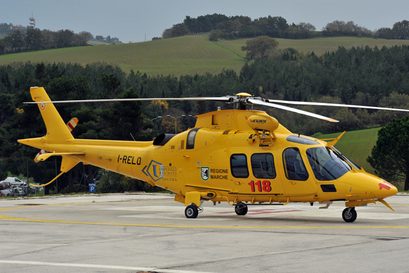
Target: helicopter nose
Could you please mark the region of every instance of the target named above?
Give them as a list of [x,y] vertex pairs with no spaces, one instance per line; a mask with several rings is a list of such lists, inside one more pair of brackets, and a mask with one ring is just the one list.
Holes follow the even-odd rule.
[[352,181],[350,191],[355,198],[384,200],[382,199],[389,197],[395,195],[398,191],[396,187],[390,183],[382,179],[371,174],[367,173],[357,172],[359,173],[352,173],[348,176],[345,176],[345,179]]

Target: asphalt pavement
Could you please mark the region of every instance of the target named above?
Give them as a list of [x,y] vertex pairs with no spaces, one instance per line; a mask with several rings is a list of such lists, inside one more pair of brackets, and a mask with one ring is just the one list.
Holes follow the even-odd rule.
[[107,194],[0,200],[0,272],[178,272],[182,273],[199,272],[388,272],[409,272],[409,196],[397,196],[387,199],[397,211],[393,212],[380,204],[357,208],[358,218],[355,223],[345,223],[341,217],[344,203],[334,204],[327,209],[318,209],[319,205],[299,204],[250,206],[247,216],[237,216],[231,206],[224,204],[215,206],[211,203],[204,203],[204,208],[197,219],[185,219],[184,206],[173,201],[173,196],[166,194]]

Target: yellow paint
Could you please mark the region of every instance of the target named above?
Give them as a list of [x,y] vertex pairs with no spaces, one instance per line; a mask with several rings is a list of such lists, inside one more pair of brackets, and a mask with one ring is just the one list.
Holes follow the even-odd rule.
[[248,117],[247,121],[250,127],[254,130],[259,130],[272,132],[276,130],[277,129],[279,125],[278,121],[274,118],[268,115],[252,115]]
[[246,92],[240,92],[236,94],[236,96],[241,97],[251,97],[252,95]]
[[339,141],[346,133],[346,131],[343,131],[342,133],[335,138],[334,139],[330,139],[330,141],[328,141],[328,145],[333,146],[335,146]]
[[[286,139],[291,135],[296,136],[265,112],[253,110],[221,110],[198,115],[195,129],[184,131],[174,136],[164,145],[155,145],[153,141],[128,141],[75,139],[70,132],[45,91],[43,87],[32,87],[30,91],[33,99],[37,103],[48,132],[44,137],[17,140],[23,144],[63,156],[62,172],[67,172],[79,162],[92,165],[135,178],[171,191],[177,195],[176,202],[199,204],[204,201],[238,203],[236,202],[266,203],[277,202],[281,203],[294,202],[329,202],[335,200],[344,200],[348,205],[364,205],[378,201],[397,193],[396,187],[360,169],[354,168],[337,179],[329,181],[320,181],[315,177],[306,153],[309,148],[330,146],[325,142],[314,138],[302,137],[315,142],[311,144],[296,143]],[[283,151],[289,147],[298,149],[309,175],[306,181],[288,180],[283,163]],[[254,153],[271,153],[274,157],[276,177],[272,179],[264,179],[255,177],[252,170],[251,158]],[[247,157],[248,177],[242,178],[235,178],[230,169],[230,159],[232,154],[243,154]],[[336,188],[336,192],[323,192],[321,184],[333,184]],[[258,185],[250,185],[259,181],[267,183],[262,188]],[[256,122],[262,123],[262,129],[255,126]],[[190,143],[193,135],[194,137],[194,147]]]
[[295,230],[316,229],[392,229],[409,229],[409,226],[403,225],[332,225],[290,225],[193,225],[169,224],[139,223],[141,224],[133,223],[109,222],[81,221],[71,220],[47,219],[38,219],[0,215],[0,220],[7,221],[25,222],[36,223],[57,224],[80,225],[90,225],[109,226],[132,227],[166,228],[183,229],[225,229],[230,230],[268,229],[282,229],[286,230],[291,229]]

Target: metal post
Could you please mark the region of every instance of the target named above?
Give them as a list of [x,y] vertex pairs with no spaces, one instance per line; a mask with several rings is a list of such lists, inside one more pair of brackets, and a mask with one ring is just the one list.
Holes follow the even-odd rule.
[[174,119],[174,132],[176,135],[177,131],[177,118],[171,115],[166,115],[166,116]]

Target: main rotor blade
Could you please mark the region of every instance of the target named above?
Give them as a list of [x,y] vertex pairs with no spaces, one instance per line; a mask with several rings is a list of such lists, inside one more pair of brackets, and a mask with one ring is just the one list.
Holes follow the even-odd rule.
[[330,122],[339,122],[339,121],[328,117],[317,114],[302,110],[286,106],[273,103],[269,102],[265,102],[260,100],[250,98],[249,100],[248,98],[248,102],[258,105],[259,105],[276,108],[292,112],[308,116],[324,120]]
[[285,104],[293,105],[297,105],[318,106],[325,106],[334,107],[355,108],[362,109],[381,110],[394,111],[409,112],[409,109],[392,108],[388,107],[379,107],[373,106],[357,105],[343,104],[335,103],[315,102],[294,101],[280,100],[275,100],[269,99],[266,101],[271,102]]
[[45,103],[43,104],[50,103],[56,104],[79,103],[86,103],[109,102],[120,102],[143,101],[229,101],[231,97],[185,97],[183,98],[128,98],[106,99],[93,99],[71,100],[59,100],[53,101],[23,102],[23,104],[36,104]]

